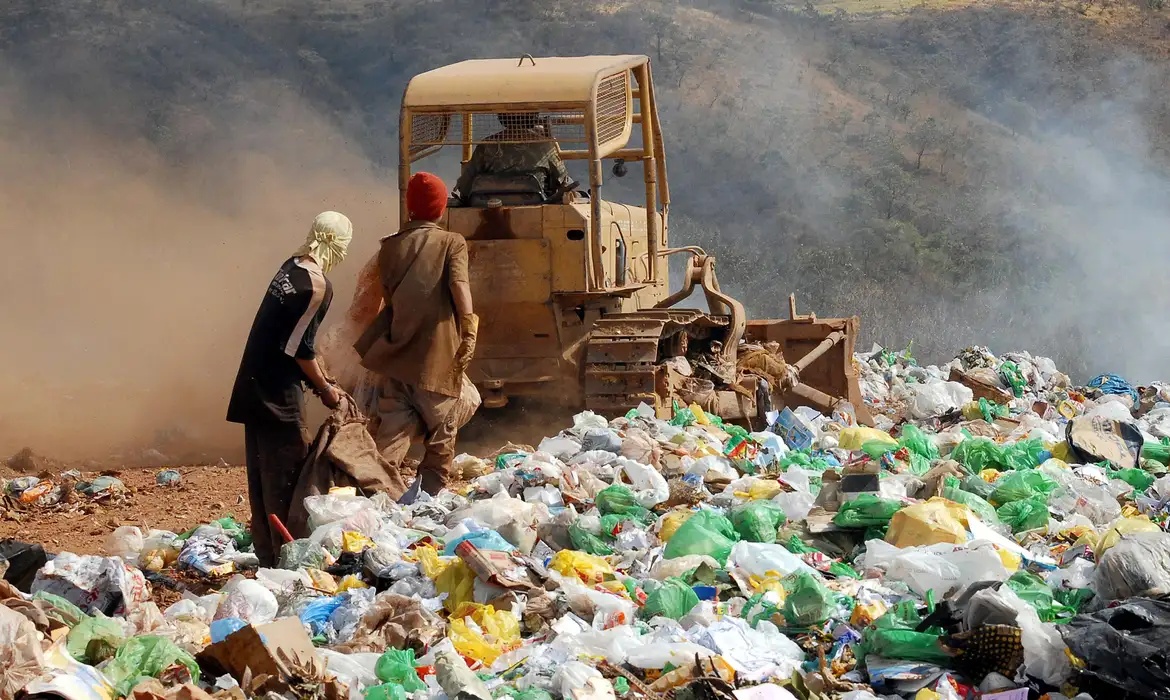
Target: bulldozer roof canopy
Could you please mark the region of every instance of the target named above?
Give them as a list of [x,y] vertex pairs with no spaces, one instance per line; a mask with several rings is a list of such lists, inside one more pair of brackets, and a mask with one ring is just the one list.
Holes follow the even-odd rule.
[[408,85],[403,98],[403,107],[418,108],[523,104],[579,104],[593,102],[595,88],[601,79],[646,63],[649,58],[641,55],[619,55],[613,56],[551,57],[468,60],[429,71],[415,76]]

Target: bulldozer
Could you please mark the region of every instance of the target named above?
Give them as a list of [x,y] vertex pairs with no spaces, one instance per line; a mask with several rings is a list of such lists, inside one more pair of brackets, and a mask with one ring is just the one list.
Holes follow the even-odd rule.
[[[788,320],[748,320],[743,305],[720,289],[713,256],[694,246],[671,248],[668,235],[669,193],[663,135],[648,56],[626,55],[539,58],[526,55],[518,59],[468,60],[421,73],[409,81],[401,103],[399,180],[401,223],[407,220],[406,188],[412,174],[441,152],[458,149],[460,165],[466,168],[478,148],[551,143],[564,165],[587,172],[582,182],[550,192],[540,176],[529,172],[486,173],[472,178],[466,192],[454,193],[440,225],[467,238],[473,300],[481,322],[476,354],[468,372],[488,410],[522,397],[545,400],[573,410],[584,408],[611,417],[646,403],[661,417],[692,403],[725,419],[763,427],[769,412],[807,404],[825,413],[847,409],[863,424],[870,423],[852,360],[860,320],[799,315],[790,296]],[[616,179],[640,171],[642,184],[628,202],[605,199],[607,166]],[[670,256],[684,256],[682,285],[671,292]],[[515,144],[500,127],[512,118],[528,120]],[[700,290],[706,309],[681,305]]]

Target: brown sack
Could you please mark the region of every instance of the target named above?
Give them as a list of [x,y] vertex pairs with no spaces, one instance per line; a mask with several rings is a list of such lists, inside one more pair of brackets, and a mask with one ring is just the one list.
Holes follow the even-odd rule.
[[309,496],[324,494],[334,487],[355,487],[362,496],[382,492],[396,500],[406,491],[407,486],[399,473],[379,452],[373,438],[366,428],[366,420],[348,398],[323,422],[302,466],[294,494],[287,528],[296,537],[308,536],[308,514],[303,505],[304,499]]

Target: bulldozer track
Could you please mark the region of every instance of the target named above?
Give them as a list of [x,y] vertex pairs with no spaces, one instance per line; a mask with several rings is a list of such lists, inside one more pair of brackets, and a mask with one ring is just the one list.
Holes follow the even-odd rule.
[[584,357],[583,384],[586,408],[606,416],[622,415],[643,402],[657,408],[662,399],[659,389],[663,361],[673,356],[686,354],[689,339],[703,330],[727,326],[727,317],[715,316],[691,309],[661,309],[607,315],[596,321],[591,330]]

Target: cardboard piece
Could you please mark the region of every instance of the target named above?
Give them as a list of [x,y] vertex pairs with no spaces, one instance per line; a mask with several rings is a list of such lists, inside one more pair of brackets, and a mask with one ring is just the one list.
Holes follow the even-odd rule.
[[792,450],[802,450],[811,447],[814,437],[811,432],[789,408],[785,407],[776,417],[771,427],[772,431],[781,437]]
[[199,663],[212,665],[231,675],[241,686],[250,681],[262,681],[260,687],[251,690],[273,690],[280,693],[291,688],[290,681],[303,680],[306,671],[319,673],[323,681],[325,664],[318,655],[299,618],[287,617],[258,627],[249,625],[240,629],[220,642],[209,645],[196,656]]
[[952,367],[948,381],[957,382],[972,390],[975,400],[983,398],[998,404],[1006,404],[1013,398],[1011,393],[994,385],[973,376],[956,367]]
[[516,558],[505,552],[478,549],[469,541],[465,541],[456,546],[456,553],[468,566],[479,580],[501,588],[525,590],[537,587],[537,582],[532,578],[528,569],[521,559]]

